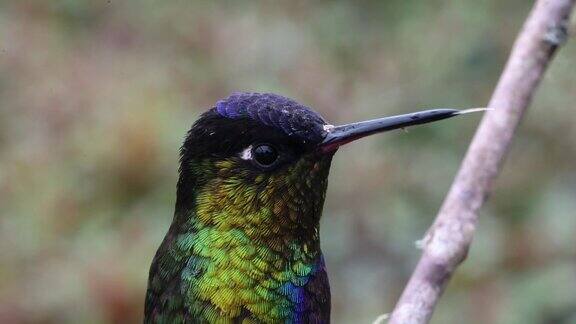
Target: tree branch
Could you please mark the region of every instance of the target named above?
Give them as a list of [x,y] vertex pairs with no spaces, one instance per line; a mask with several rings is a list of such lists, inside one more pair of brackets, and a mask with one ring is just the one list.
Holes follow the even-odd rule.
[[423,241],[423,254],[390,318],[389,324],[428,323],[435,306],[457,266],[465,259],[475,231],[478,218],[478,212],[491,190],[510,146],[513,136],[556,49],[566,41],[570,13],[576,0],[538,0],[526,21],[515,43],[506,66],[488,106],[494,110],[486,113],[475,135],[452,186],[433,224],[428,231]]

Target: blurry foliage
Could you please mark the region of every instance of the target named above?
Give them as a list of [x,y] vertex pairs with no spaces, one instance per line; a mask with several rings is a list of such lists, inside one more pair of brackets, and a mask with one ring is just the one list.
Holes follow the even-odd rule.
[[[523,0],[503,1],[284,1],[94,1],[90,0],[0,1],[0,259],[0,323],[128,323],[141,321],[148,268],[152,257],[172,218],[177,172],[177,155],[181,139],[198,114],[229,93],[237,90],[268,91],[285,94],[320,111],[328,120],[339,123],[432,107],[475,107],[485,105],[503,66],[513,40],[532,2]],[[478,234],[468,260],[448,288],[432,323],[511,323],[576,323],[576,141],[576,43],[572,39],[556,58],[517,137],[497,187],[483,213]],[[334,323],[371,322],[380,314],[391,310],[419,254],[413,242],[421,237],[437,211],[480,117],[472,116],[370,138],[340,150],[334,161],[322,227],[323,244],[332,285]]]

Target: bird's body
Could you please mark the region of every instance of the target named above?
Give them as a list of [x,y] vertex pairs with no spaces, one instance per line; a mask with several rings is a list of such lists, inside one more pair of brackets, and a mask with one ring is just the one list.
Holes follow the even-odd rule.
[[364,136],[381,131],[447,118],[458,114],[453,110],[438,110],[335,127],[328,125],[320,115],[288,98],[272,94],[237,93],[222,101],[200,117],[190,130],[182,147],[175,215],[171,226],[155,256],[151,267],[145,306],[145,323],[328,323],[330,319],[330,292],[324,259],[320,248],[319,223],[322,212],[331,160],[338,146]]
[[[150,322],[270,322],[315,323],[329,322],[330,296],[327,276],[319,240],[319,223],[327,185],[327,178],[332,154],[322,155],[307,150],[322,140],[321,127],[302,126],[302,119],[313,120],[314,125],[325,124],[319,116],[294,102],[280,96],[249,94],[243,94],[224,101],[202,116],[192,129],[182,149],[181,176],[178,187],[178,199],[174,221],[155,258],[152,266],[146,304],[146,319]],[[238,153],[257,142],[270,143],[290,153],[284,164],[268,171],[254,166]],[[279,124],[294,131],[292,140]],[[242,108],[253,104],[252,113]],[[270,127],[260,123],[265,117]],[[301,127],[288,125],[298,121]]]

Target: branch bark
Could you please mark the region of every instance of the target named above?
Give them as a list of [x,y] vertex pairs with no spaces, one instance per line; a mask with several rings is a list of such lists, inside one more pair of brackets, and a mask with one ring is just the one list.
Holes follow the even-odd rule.
[[433,225],[431,226],[422,242],[423,253],[407,285],[390,318],[389,324],[428,323],[432,315],[434,308],[458,265],[465,259],[475,231],[480,209],[491,190],[510,146],[513,136],[556,49],[566,41],[569,17],[576,0],[538,0],[526,21],[513,47],[511,54],[488,106],[494,110],[486,113],[475,135],[454,181]]

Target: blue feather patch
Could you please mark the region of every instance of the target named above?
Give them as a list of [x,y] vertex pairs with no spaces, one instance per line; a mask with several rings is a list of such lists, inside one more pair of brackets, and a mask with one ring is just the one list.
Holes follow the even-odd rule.
[[243,118],[249,118],[280,130],[290,136],[296,136],[306,141],[317,142],[321,141],[326,135],[324,127],[327,123],[320,115],[309,108],[300,104],[293,100],[279,95],[268,93],[244,93],[240,92],[233,94],[227,98],[217,102],[215,106],[216,111],[223,117],[234,119]]

